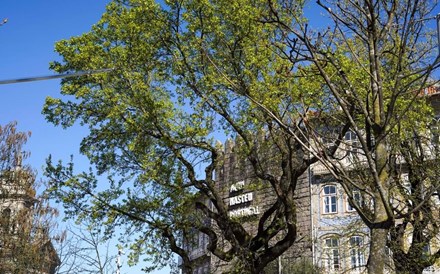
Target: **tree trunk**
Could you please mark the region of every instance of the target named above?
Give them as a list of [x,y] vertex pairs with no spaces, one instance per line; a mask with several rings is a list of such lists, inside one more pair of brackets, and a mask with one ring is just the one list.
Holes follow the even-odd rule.
[[370,252],[367,266],[368,274],[380,274],[384,273],[385,266],[388,259],[386,259],[390,256],[386,251],[386,245],[388,233],[389,233],[389,229],[385,228],[372,228],[370,232],[371,241],[370,242]]
[[[378,173],[378,177],[375,183],[376,183],[374,197],[374,222],[370,229],[370,251],[367,266],[368,274],[380,274],[385,273],[385,268],[390,256],[387,251],[387,241],[390,230],[393,224],[387,211],[387,207],[389,202],[389,185],[388,181],[389,177],[388,157],[389,155],[387,150],[386,139],[382,137],[384,133],[379,131],[375,135],[375,140],[381,140],[376,144],[375,161],[375,168]],[[375,113],[375,120],[379,125],[382,120],[382,111],[380,111]],[[377,109],[382,109],[382,105],[379,102],[379,100],[375,100],[375,105]]]

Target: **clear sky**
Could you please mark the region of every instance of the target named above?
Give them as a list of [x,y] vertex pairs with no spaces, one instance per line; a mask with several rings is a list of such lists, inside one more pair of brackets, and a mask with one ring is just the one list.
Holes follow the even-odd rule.
[[[109,0],[2,0],[0,6],[0,21],[7,17],[8,22],[0,27],[0,80],[4,80],[34,76],[51,75],[53,74],[48,68],[51,61],[60,59],[54,51],[54,42],[79,35],[90,30],[91,26],[99,20]],[[62,159],[64,161],[70,160],[70,155],[74,155],[78,169],[88,169],[86,158],[78,155],[80,141],[87,131],[78,126],[64,130],[46,122],[41,112],[46,96],[59,97],[60,85],[60,80],[54,80],[5,85],[0,85],[0,125],[16,120],[20,131],[31,131],[32,135],[25,148],[31,152],[31,156],[27,163],[31,164],[41,176],[43,166],[48,155],[52,154],[54,160]],[[121,273],[140,273],[140,267],[130,268],[124,266]],[[168,269],[155,273],[169,273]]]
[[[0,80],[52,74],[49,70],[49,62],[60,58],[54,51],[54,42],[87,32],[92,25],[99,20],[100,16],[104,11],[107,0],[39,0],[2,0],[0,7],[0,20],[8,17],[8,22],[0,27]],[[76,154],[79,148],[78,144],[84,131],[78,128],[63,130],[47,123],[41,113],[42,107],[46,96],[58,96],[60,88],[60,80],[52,80],[17,84],[0,85],[0,123],[4,124],[10,121],[17,121],[19,129],[32,132],[32,136],[29,141],[27,147],[32,153],[29,163],[40,170],[45,158],[52,153],[55,159],[68,159],[70,154]]]

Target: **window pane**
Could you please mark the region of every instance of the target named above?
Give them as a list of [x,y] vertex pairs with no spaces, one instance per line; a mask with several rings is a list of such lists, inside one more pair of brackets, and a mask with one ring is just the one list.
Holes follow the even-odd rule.
[[323,197],[324,212],[327,213],[336,213],[337,211],[337,200],[336,187],[334,186],[324,186],[323,191]]
[[339,269],[339,250],[337,249],[333,249],[333,266],[335,269]]
[[[352,193],[353,202],[357,205],[360,206],[362,206],[362,197],[360,191],[356,190],[355,189]],[[348,196],[347,199],[347,210],[349,211],[353,211],[355,210],[354,207],[351,206],[348,200]]]
[[331,199],[332,212],[337,212],[337,208],[336,197],[334,196],[332,196]]
[[325,240],[326,244],[326,247],[331,247],[332,246],[331,243],[331,239],[327,239]]
[[324,194],[334,194],[336,193],[336,189],[335,186],[325,186],[324,189]]

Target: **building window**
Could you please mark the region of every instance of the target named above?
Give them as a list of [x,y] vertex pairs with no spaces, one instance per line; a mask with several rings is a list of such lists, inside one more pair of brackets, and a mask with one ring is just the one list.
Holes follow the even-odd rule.
[[359,142],[357,136],[354,132],[350,131],[348,131],[345,135],[345,139],[347,147],[347,155],[349,160],[351,160],[355,159],[355,158],[358,153],[359,146]]
[[209,274],[210,273],[209,270],[209,266],[210,265],[206,264],[203,266],[203,270],[202,274]]
[[[362,199],[361,192],[359,190],[355,190],[353,191],[352,192],[352,198],[354,203],[359,206],[362,206]],[[355,209],[349,202],[347,196],[347,211],[351,212],[355,211]]]
[[332,238],[326,238],[324,244],[324,256],[325,268],[328,270],[336,270],[340,269],[340,262],[339,243],[339,239],[335,237],[330,237]]
[[351,267],[353,268],[357,268],[365,265],[363,247],[363,237],[359,236],[352,236],[350,239],[350,247]]
[[328,185],[323,187],[323,199],[324,213],[337,213],[337,199],[336,186],[330,185]]
[[440,205],[440,191],[436,191],[432,194],[431,198],[436,205]]
[[198,266],[194,269],[192,274],[209,274],[209,266],[206,264]]

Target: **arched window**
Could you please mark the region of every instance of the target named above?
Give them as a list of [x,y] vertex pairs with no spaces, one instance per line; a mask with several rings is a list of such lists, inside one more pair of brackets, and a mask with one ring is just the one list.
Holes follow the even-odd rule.
[[323,257],[324,265],[326,269],[331,271],[334,270],[339,270],[341,266],[340,258],[339,245],[339,239],[336,237],[329,237],[324,239],[323,246]]
[[351,237],[350,238],[350,249],[351,267],[353,268],[357,268],[365,265],[363,236],[353,236]]
[[323,201],[323,212],[327,214],[330,213],[337,213],[337,193],[336,186],[332,185],[327,185],[323,187],[322,195]]

